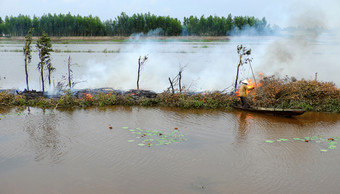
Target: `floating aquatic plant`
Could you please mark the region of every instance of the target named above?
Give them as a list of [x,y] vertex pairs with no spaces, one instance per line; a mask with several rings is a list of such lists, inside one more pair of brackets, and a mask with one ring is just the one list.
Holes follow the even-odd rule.
[[[144,130],[140,128],[133,129],[129,129],[129,127],[122,127],[122,129],[130,131],[132,134],[136,135],[136,139],[138,139],[138,143],[137,145],[142,147],[147,145],[149,147],[153,146],[168,145],[172,143],[181,142],[185,141],[184,135],[179,132],[178,128],[174,128],[174,130],[169,133],[166,133],[162,131],[154,130]],[[134,140],[128,140],[131,143],[136,141]]]
[[[326,149],[322,149],[319,151],[323,152],[327,152],[329,150],[335,150],[337,146],[338,142],[336,141],[340,140],[340,137],[335,137],[325,138],[321,135],[317,135],[319,136],[306,137],[300,138],[296,137],[291,139],[294,141],[311,142],[320,143],[324,142],[328,142],[328,148]],[[285,142],[290,141],[289,139],[281,138],[280,138],[275,141],[276,140],[266,140],[263,142],[268,143],[281,142]]]

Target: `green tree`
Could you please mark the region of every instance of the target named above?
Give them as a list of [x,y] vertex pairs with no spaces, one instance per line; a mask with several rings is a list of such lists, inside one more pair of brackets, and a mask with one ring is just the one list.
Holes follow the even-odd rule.
[[25,59],[25,67],[26,83],[26,87],[27,91],[29,91],[28,70],[28,65],[31,61],[32,58],[31,53],[32,49],[31,48],[32,38],[32,34],[33,28],[30,28],[26,36],[25,37],[25,45],[23,49],[25,58],[24,61]]
[[0,37],[2,37],[4,33],[4,22],[0,16]]
[[49,81],[49,85],[51,85],[51,72],[56,69],[54,68],[53,67],[51,63],[50,52],[52,52],[53,51],[51,41],[51,39],[49,38],[47,33],[43,32],[41,37],[38,40],[36,46],[38,49],[40,62],[38,64],[38,68],[40,71],[42,84],[42,88],[43,92],[45,91],[44,82],[44,68],[47,68],[48,72],[49,72],[48,77]]
[[38,36],[40,32],[39,18],[35,16],[34,16],[32,21],[32,25],[34,29],[34,31],[32,35],[34,36]]

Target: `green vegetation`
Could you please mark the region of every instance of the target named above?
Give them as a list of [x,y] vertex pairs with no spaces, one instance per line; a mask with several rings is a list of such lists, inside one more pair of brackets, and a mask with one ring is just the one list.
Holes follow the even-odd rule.
[[[64,95],[56,99],[50,99],[42,97],[32,98],[25,97],[24,95],[16,95],[5,92],[0,92],[0,106],[34,106],[48,108],[46,107],[66,108],[81,107],[83,108],[97,106],[101,107],[106,106],[122,105],[129,106],[154,106],[175,107],[187,109],[212,109],[225,108],[230,109],[239,103],[239,99],[235,95],[229,94],[224,94],[219,92],[205,93],[200,93],[192,95],[184,93],[177,93],[173,94],[169,92],[164,92],[159,94],[154,98],[138,97],[126,94],[126,95],[111,93],[106,94],[102,93],[92,95],[86,94],[80,98],[73,97],[70,91],[66,91]],[[248,103],[252,106],[275,108],[301,108],[308,111],[329,112],[333,112],[340,113],[340,91],[333,83],[302,80],[297,80],[293,78],[280,79],[273,77],[265,77],[261,82],[262,86],[250,92],[248,96]]]
[[267,23],[265,18],[259,19],[252,16],[236,16],[232,17],[230,13],[227,18],[215,16],[204,17],[203,14],[199,19],[196,16],[184,17],[183,24],[179,19],[168,16],[157,16],[149,13],[141,14],[134,14],[130,16],[123,12],[113,20],[111,19],[102,22],[99,17],[74,15],[69,14],[46,14],[40,17],[35,16],[31,17],[26,15],[10,16],[6,16],[4,20],[0,17],[0,36],[4,35],[8,37],[17,36],[25,36],[30,29],[34,27],[33,36],[40,36],[45,32],[52,36],[58,37],[71,36],[129,36],[142,33],[152,36],[177,36],[181,35],[200,36],[215,36],[238,35],[246,30],[249,35],[263,35],[273,31]]
[[267,143],[286,142],[296,142],[313,143],[317,143],[319,144],[324,148],[320,149],[320,152],[329,152],[327,151],[336,149],[338,142],[336,141],[340,140],[340,137],[335,137],[325,138],[324,136],[321,135],[310,137],[297,138],[299,137],[290,139],[281,138],[274,140],[266,140],[263,142]]
[[34,106],[48,108],[46,107],[67,108],[80,107],[84,108],[88,107],[97,106],[103,107],[104,106],[123,105],[130,106],[134,105],[139,106],[165,106],[185,108],[204,108],[208,109],[225,108],[230,108],[237,102],[237,98],[233,96],[219,93],[217,92],[206,94],[187,95],[183,94],[172,94],[165,92],[160,94],[155,98],[151,98],[141,97],[137,99],[130,95],[120,95],[112,93],[106,94],[103,93],[94,95],[88,94],[81,98],[75,98],[68,90],[60,98],[54,99],[50,99],[42,97],[34,98],[27,98],[23,95],[16,95],[5,92],[0,92],[0,106]]
[[263,35],[267,33],[272,31],[265,18],[259,19],[254,17],[244,16],[237,16],[233,17],[230,13],[227,18],[224,17],[210,16],[206,18],[203,15],[199,18],[192,16],[188,18],[184,17],[183,28],[183,33],[187,35],[212,36],[238,35],[245,31],[249,35]]
[[48,71],[48,76],[49,86],[51,86],[51,74],[55,69],[52,65],[50,56],[50,52],[52,52],[53,51],[52,47],[51,40],[48,36],[47,33],[43,32],[42,36],[39,38],[36,44],[36,46],[38,49],[40,62],[38,64],[38,69],[40,70],[42,85],[42,89],[43,93],[45,91],[44,82],[44,72],[43,74],[45,67]]
[[[128,131],[133,134],[134,134],[135,138],[134,139],[126,140],[128,141],[126,142],[138,144],[137,145],[142,147],[146,146],[150,147],[155,146],[162,146],[181,142],[186,141],[186,139],[183,134],[179,132],[178,128],[174,128],[174,130],[170,132],[167,133],[162,131],[156,130],[146,130],[139,128],[133,129],[129,129],[129,127],[122,127],[123,130]],[[109,127],[110,129],[113,127]]]

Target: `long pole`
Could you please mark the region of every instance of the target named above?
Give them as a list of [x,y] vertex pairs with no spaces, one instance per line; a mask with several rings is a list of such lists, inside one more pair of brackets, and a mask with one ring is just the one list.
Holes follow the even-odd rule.
[[253,70],[250,60],[249,63],[252,73],[255,84],[255,90],[257,86],[257,85],[256,81]]

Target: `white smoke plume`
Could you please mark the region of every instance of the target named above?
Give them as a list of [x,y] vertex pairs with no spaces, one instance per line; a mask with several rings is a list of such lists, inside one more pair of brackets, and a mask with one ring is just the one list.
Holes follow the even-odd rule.
[[340,35],[338,29],[340,29],[340,23],[338,19],[340,14],[336,13],[340,8],[340,3],[333,1],[323,1],[321,2],[311,1],[307,4],[292,4],[292,13],[288,24],[289,28],[282,32],[282,36],[265,47],[262,51],[258,68],[257,69],[268,74],[277,74],[281,76],[287,75],[307,79],[314,79],[315,73],[318,73],[318,80],[335,82],[339,87],[340,81],[338,74],[340,67],[337,57],[340,53],[339,39]]
[[[137,70],[138,57],[148,55],[149,59],[142,70],[140,84],[141,89],[148,89],[160,92],[170,87],[168,79],[176,76],[181,66],[186,66],[183,73],[183,84],[191,90],[200,91],[222,90],[232,86],[235,78],[238,59],[236,47],[241,44],[252,50],[253,65],[255,72],[262,72],[266,75],[293,76],[299,79],[314,79],[315,73],[318,72],[318,80],[335,82],[339,87],[340,83],[339,71],[340,67],[337,57],[340,53],[340,36],[336,29],[340,29],[337,10],[340,10],[339,3],[333,0],[322,2],[312,0],[307,3],[292,3],[291,12],[285,18],[290,18],[279,36],[252,36],[233,37],[229,43],[206,43],[160,42],[156,42],[151,39],[146,40],[140,35],[135,35],[131,38],[133,42],[122,44],[120,52],[113,55],[109,60],[101,61],[91,60],[87,61],[88,71],[84,73],[82,79],[88,81],[77,86],[81,88],[88,87],[111,87],[124,90],[136,88]],[[245,70],[240,79],[252,76],[250,71]],[[320,3],[328,5],[321,7]],[[246,64],[243,69],[249,68]],[[161,32],[157,30],[152,34]],[[241,32],[246,35],[250,33]]]

